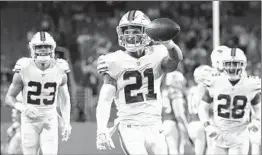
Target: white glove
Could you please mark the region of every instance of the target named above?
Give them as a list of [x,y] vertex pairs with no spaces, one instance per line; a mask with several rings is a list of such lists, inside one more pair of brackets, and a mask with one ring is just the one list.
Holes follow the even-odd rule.
[[68,140],[71,133],[72,128],[70,124],[66,124],[68,125],[63,125],[62,128],[62,141],[67,141]]
[[207,136],[211,137],[209,138],[214,138],[218,136],[219,132],[219,130],[215,127],[211,125],[207,125],[209,126],[205,127],[205,130],[207,134]]
[[19,102],[18,101],[15,105],[15,109],[19,110],[20,112],[25,114],[25,116],[27,116],[29,118],[35,118],[40,115],[39,110],[34,107],[30,105],[26,104],[28,105],[25,105]]
[[104,58],[106,56],[102,55],[98,58],[97,63],[97,70],[99,74],[104,72],[108,71],[108,66]]
[[253,119],[249,125],[248,124],[248,129],[254,132],[260,131],[259,130],[261,126],[261,124],[260,120],[256,119]]
[[99,151],[107,151],[112,149],[116,147],[115,146],[113,142],[110,134],[109,131],[107,131],[103,133],[98,133],[96,138],[96,142],[97,148]]

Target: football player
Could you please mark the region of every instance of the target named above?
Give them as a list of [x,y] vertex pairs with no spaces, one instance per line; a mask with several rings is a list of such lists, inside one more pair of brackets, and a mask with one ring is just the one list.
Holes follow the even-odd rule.
[[167,73],[165,78],[165,82],[163,85],[162,95],[163,101],[163,110],[162,115],[165,137],[166,135],[166,140],[168,147],[169,154],[183,154],[184,150],[184,146],[186,142],[186,138],[187,134],[186,131],[184,131],[187,127],[187,122],[185,114],[185,101],[183,93],[186,81],[182,73],[178,71],[174,71],[174,72]]
[[[212,154],[248,154],[249,144],[249,129],[257,132],[260,128],[261,113],[260,112],[261,107],[260,102],[261,82],[260,78],[247,76],[245,70],[247,62],[246,56],[242,50],[238,48],[231,48],[231,50],[222,53],[222,60],[223,72],[203,81],[207,88],[205,102],[200,103],[199,112],[199,116],[202,123],[204,124],[207,134],[212,140],[210,152]],[[212,108],[214,117],[211,123],[208,110],[210,106]],[[254,109],[254,117],[250,124],[249,122],[250,116],[249,116],[251,109]]]
[[[187,95],[187,99],[189,115],[188,117],[189,119],[188,132],[191,139],[193,140],[194,144],[194,148],[195,154],[205,154],[206,152],[207,145],[207,141],[205,133],[204,127],[201,123],[198,114],[198,106],[193,98],[193,95],[197,93],[196,91],[198,91],[197,86],[194,86],[190,88],[188,93]],[[199,74],[201,74],[201,70],[206,67],[208,68],[209,66],[202,65],[198,67],[197,67],[194,72],[194,79],[197,84],[198,84],[199,80]],[[200,101],[203,102],[205,101]]]
[[[207,65],[202,65],[196,68],[194,72],[194,79],[197,84],[198,84],[196,87],[197,90],[192,94],[192,99],[190,100],[195,102],[193,103],[194,107],[198,109],[200,103],[203,102],[202,98],[207,90],[205,85],[203,83],[204,80],[207,84],[212,78],[212,77],[219,73],[222,73],[223,71],[222,61],[221,57],[223,52],[226,52],[230,50],[230,48],[226,46],[222,45],[217,47],[211,52],[211,56],[210,56],[212,67],[211,67]],[[211,139],[207,136],[206,135],[207,141],[207,148],[206,153],[208,154],[211,143]],[[210,121],[212,121],[213,116],[210,116]]]
[[[70,99],[67,82],[67,75],[66,73],[70,71],[67,62],[61,59],[54,59],[54,51],[56,47],[56,43],[51,35],[46,32],[37,32],[32,38],[29,44],[31,54],[31,58],[27,58],[25,57],[18,60],[14,68],[15,73],[13,79],[6,96],[6,104],[21,112],[21,137],[23,154],[37,154],[40,147],[43,154],[57,154],[58,148],[58,124],[56,107],[57,105],[57,93],[61,94],[63,97],[63,102],[60,104],[64,104],[63,108],[61,108],[62,113],[65,124],[65,131],[63,134],[63,140],[67,140],[71,131],[70,120]],[[22,91],[23,99],[20,103],[15,97]]]
[[96,116],[97,120],[97,149],[102,150],[111,150],[114,146],[107,125],[110,113],[111,105],[114,98],[118,111],[117,118],[113,129],[117,129],[119,134],[123,150],[127,154],[167,154],[167,148],[165,140],[165,135],[163,134],[161,113],[162,109],[162,102],[160,89],[161,79],[164,73],[167,73],[176,70],[178,64],[183,58],[182,52],[178,46],[171,40],[163,42],[160,44],[150,45],[151,40],[145,32],[145,28],[151,21],[144,13],[138,10],[127,11],[121,19],[117,28],[117,30],[119,45],[125,48],[125,50],[121,50],[102,56],[98,60],[98,72],[103,74],[103,80],[104,82],[101,89],[98,103]]

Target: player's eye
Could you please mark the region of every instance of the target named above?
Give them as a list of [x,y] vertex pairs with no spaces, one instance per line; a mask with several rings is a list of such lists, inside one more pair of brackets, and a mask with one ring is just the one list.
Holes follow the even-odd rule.
[[38,45],[40,46],[35,46],[35,49],[47,49],[52,47],[49,45]]

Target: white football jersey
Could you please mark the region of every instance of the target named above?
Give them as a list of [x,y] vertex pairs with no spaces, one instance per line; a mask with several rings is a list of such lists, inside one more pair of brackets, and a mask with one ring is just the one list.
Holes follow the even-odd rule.
[[261,80],[255,77],[243,76],[238,83],[233,86],[230,82],[225,74],[221,74],[214,77],[212,81],[207,88],[211,97],[213,98],[213,105],[212,105],[214,116],[214,123],[220,130],[225,131],[233,131],[237,129],[245,129],[247,124],[249,123],[249,116],[251,108],[251,101],[257,93],[261,91]]
[[164,57],[168,56],[168,51],[164,45],[155,45],[147,48],[145,55],[139,58],[135,58],[120,50],[109,54],[105,56],[105,60],[108,66],[108,74],[117,81],[117,90],[115,98],[115,102],[117,106],[118,111],[117,115],[118,115],[119,120],[128,120],[136,122],[145,123],[150,123],[161,120],[162,102],[160,89],[161,79],[164,72],[161,68],[161,63]]
[[193,94],[197,91],[197,87],[195,86],[194,86],[190,88],[188,92],[187,99],[189,101],[187,101],[189,113],[192,114],[197,114],[198,112],[198,108],[196,104],[193,100],[192,98]]
[[70,70],[68,64],[65,60],[61,59],[56,59],[51,62],[51,66],[47,69],[43,71],[38,68],[35,63],[33,59],[24,57],[18,60],[13,70],[14,71],[20,74],[23,82],[23,88],[22,93],[23,99],[23,104],[29,104],[35,107],[39,110],[40,114],[40,117],[45,116],[50,113],[55,114],[52,112],[56,111],[56,106],[58,87],[61,85],[63,76],[64,74],[69,72]]

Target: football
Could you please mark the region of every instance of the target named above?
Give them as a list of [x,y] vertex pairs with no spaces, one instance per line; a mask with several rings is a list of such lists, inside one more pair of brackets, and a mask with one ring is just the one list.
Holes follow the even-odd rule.
[[175,22],[170,19],[166,18],[159,18],[154,20],[146,27],[145,31],[148,36],[155,41],[166,41],[172,39],[178,35],[180,31],[180,26]]

